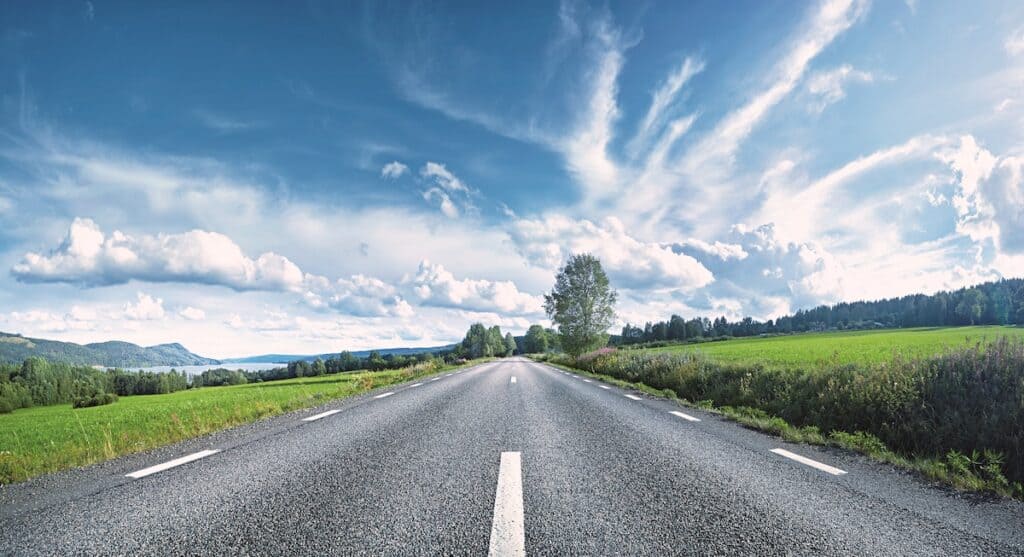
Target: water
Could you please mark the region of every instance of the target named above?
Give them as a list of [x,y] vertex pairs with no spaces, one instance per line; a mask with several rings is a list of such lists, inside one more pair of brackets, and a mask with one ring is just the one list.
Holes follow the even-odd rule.
[[259,371],[283,367],[287,367],[287,363],[224,363],[226,364],[204,365],[166,366],[134,367],[125,369],[136,371],[166,372],[172,369],[185,373],[189,376],[193,376],[198,375],[207,370],[222,368],[230,370]]

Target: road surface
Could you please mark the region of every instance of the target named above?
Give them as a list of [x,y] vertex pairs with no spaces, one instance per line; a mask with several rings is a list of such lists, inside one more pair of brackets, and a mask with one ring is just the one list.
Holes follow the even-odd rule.
[[0,488],[0,554],[36,554],[499,555],[788,555],[1024,555],[1024,504],[960,495],[847,452],[786,443],[708,414],[517,358],[490,363],[298,412],[141,454]]

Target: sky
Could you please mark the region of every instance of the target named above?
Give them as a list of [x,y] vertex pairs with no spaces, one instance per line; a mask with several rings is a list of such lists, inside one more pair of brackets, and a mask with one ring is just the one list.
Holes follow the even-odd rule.
[[175,342],[210,358],[444,344],[459,340],[470,323],[481,322],[520,334],[532,323],[546,323],[542,299],[569,253],[598,255],[619,295],[618,324],[667,319],[668,315],[771,318],[820,304],[942,290],[1024,273],[1024,3],[932,1],[585,2],[457,3],[430,2],[161,3],[44,1],[0,3],[0,331],[78,342],[122,339],[144,345]]

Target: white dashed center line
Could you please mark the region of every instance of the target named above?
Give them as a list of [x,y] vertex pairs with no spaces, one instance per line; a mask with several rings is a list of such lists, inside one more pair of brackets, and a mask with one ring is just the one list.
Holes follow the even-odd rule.
[[521,463],[520,452],[502,452],[501,456],[488,555],[492,557],[525,556],[524,514],[523,507]]
[[637,396],[630,394],[626,394],[625,397],[630,399],[633,400],[641,400],[641,398]]
[[510,379],[510,384],[516,384],[517,380],[515,376],[512,376]]
[[587,383],[591,383],[591,380],[587,379],[583,379],[583,381]]
[[671,411],[670,413],[685,420],[693,422],[700,422],[700,419],[682,412],[676,411]]
[[307,417],[302,419],[302,421],[310,422],[318,420],[340,412],[340,409],[335,409],[318,414]]
[[439,376],[433,378],[429,381],[436,381],[442,378]]
[[600,385],[600,388],[608,390],[611,387],[604,385]]
[[126,474],[126,477],[137,479],[156,473],[178,466],[206,457],[215,454],[220,451],[213,449],[211,450],[204,450],[160,464],[149,467],[132,473]]
[[417,387],[423,385],[422,381],[421,383],[417,383],[410,385],[410,389],[411,388]]
[[843,475],[847,473],[846,471],[833,467],[811,459],[793,453],[780,448],[770,450],[773,453],[782,456],[835,476]]
[[394,394],[394,392],[387,392],[374,396],[375,399],[381,399],[390,396]]

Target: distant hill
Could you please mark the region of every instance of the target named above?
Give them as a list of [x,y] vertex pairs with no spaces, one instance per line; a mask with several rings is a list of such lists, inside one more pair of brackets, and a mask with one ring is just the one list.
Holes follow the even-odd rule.
[[[269,354],[246,357],[224,359],[221,363],[284,363],[303,360],[312,362],[318,358],[325,360],[337,356],[340,351],[330,353],[311,355],[301,355]],[[441,346],[417,348],[403,347],[356,351],[350,351],[356,357],[366,357],[374,350],[382,355],[403,355],[439,352],[453,348],[455,344]]]
[[128,342],[112,341],[82,345],[73,343],[25,337],[19,335],[0,332],[0,363],[19,363],[30,357],[37,356],[48,360],[66,362],[79,365],[96,365],[110,367],[135,367],[201,365],[220,364],[218,360],[197,356],[178,343],[164,344],[147,347],[142,347]]

